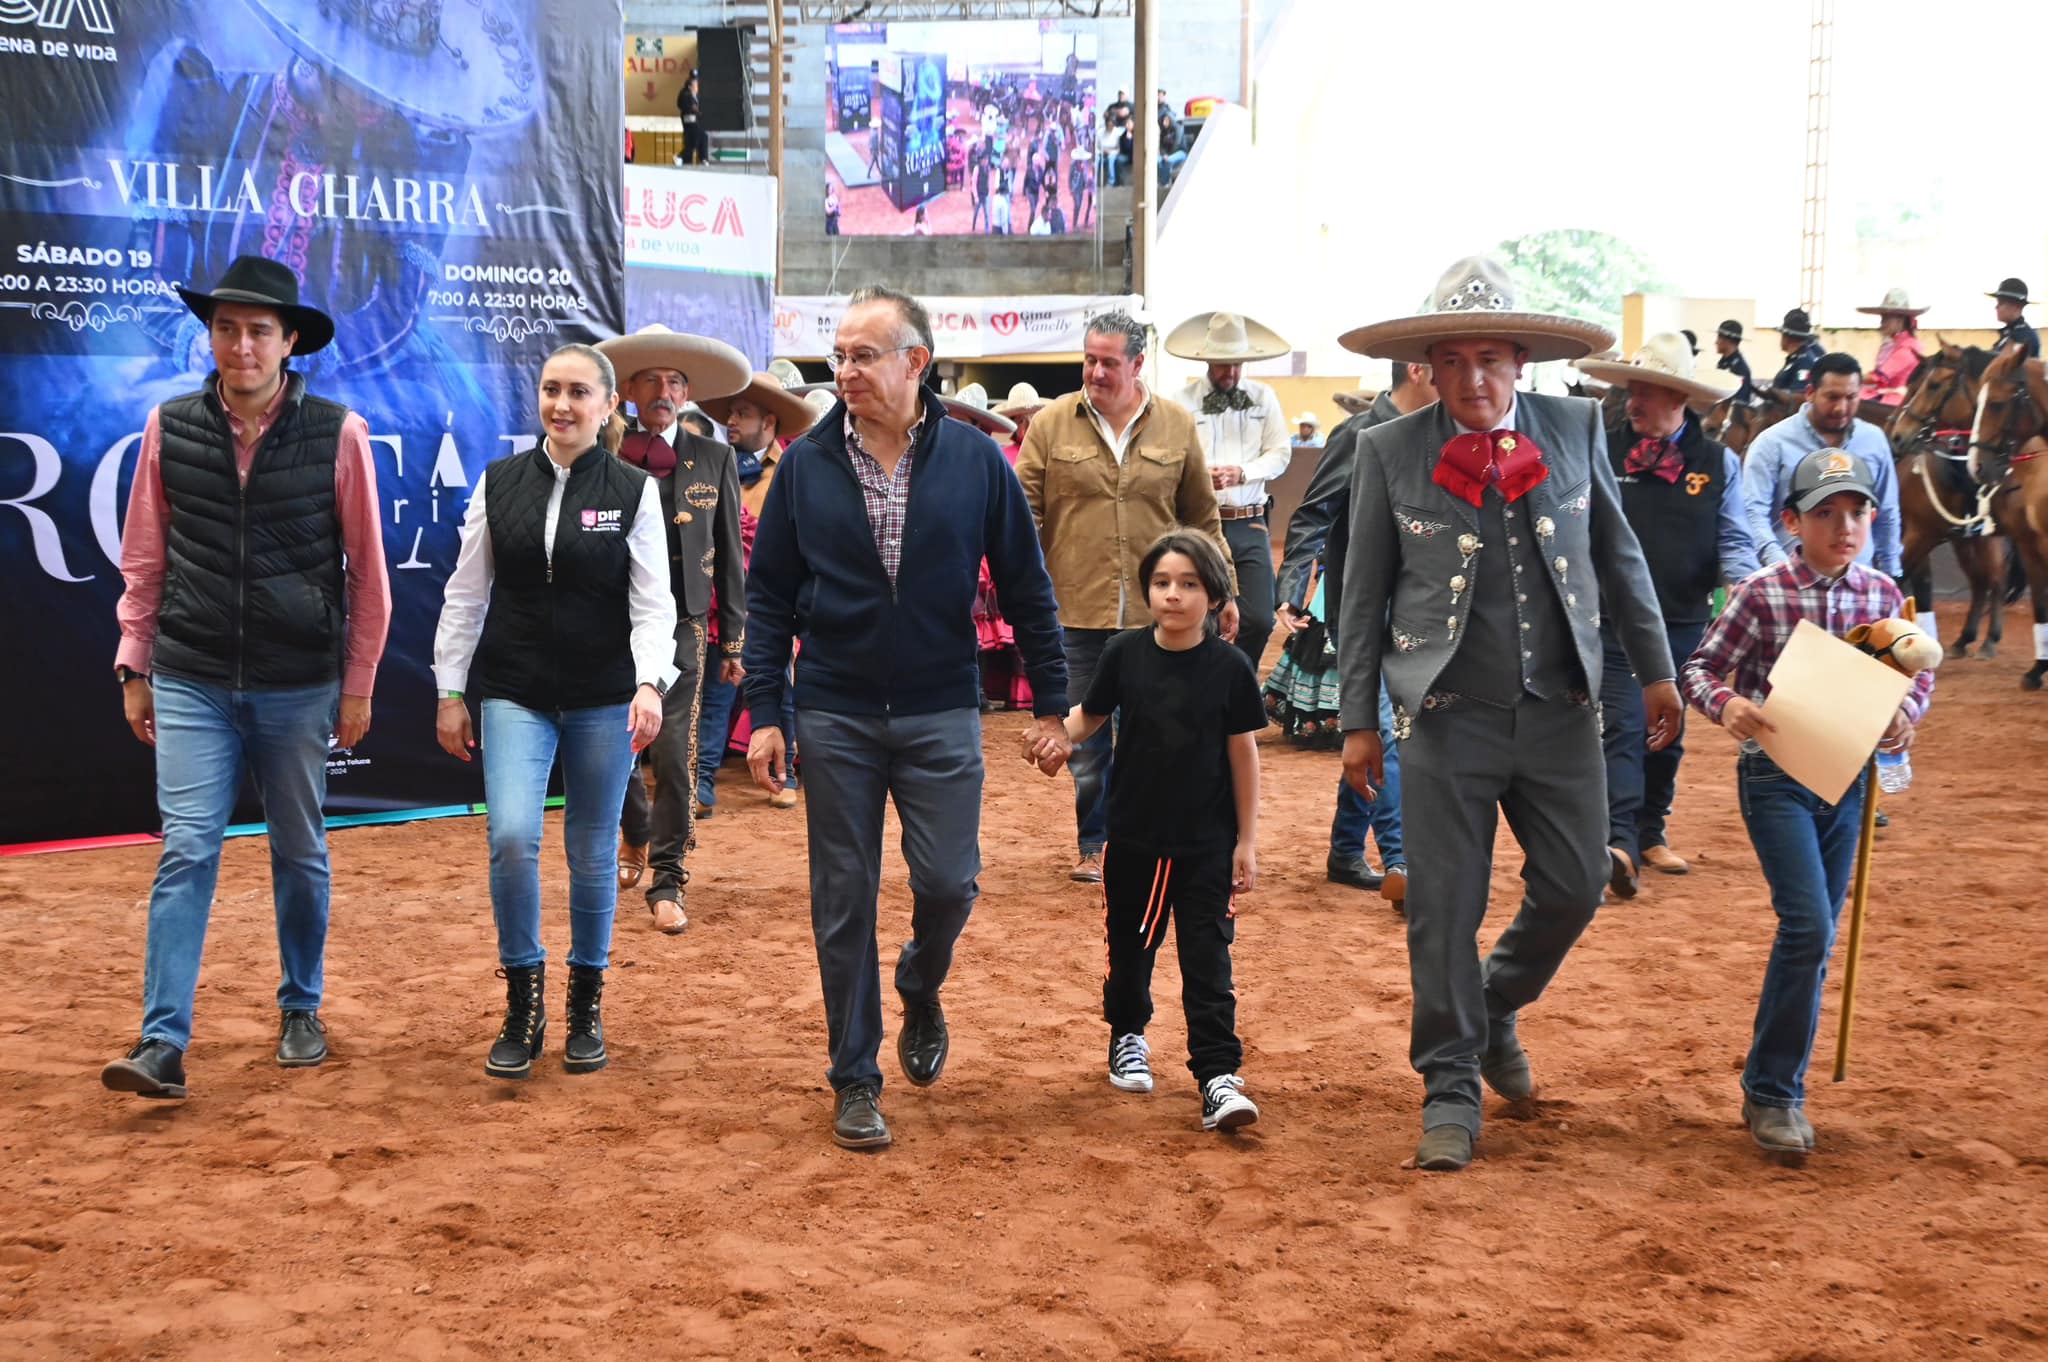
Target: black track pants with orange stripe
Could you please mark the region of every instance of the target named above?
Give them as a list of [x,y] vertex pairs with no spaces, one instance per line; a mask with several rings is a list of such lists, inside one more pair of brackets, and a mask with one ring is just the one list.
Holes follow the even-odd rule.
[[1233,847],[1167,858],[1131,844],[1113,842],[1105,849],[1103,886],[1107,959],[1103,994],[1105,1018],[1113,1035],[1144,1032],[1153,1014],[1150,985],[1155,959],[1171,918],[1182,979],[1189,1048],[1188,1066],[1199,1084],[1217,1075],[1237,1072],[1243,1051],[1235,1031],[1235,1000],[1230,949],[1234,936],[1231,877]]

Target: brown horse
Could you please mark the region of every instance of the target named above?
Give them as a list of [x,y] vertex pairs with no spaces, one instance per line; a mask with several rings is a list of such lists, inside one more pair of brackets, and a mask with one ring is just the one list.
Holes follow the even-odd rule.
[[1975,479],[1994,478],[1998,488],[1991,507],[1999,529],[2011,538],[2027,574],[2035,625],[2036,659],[2021,681],[2023,689],[2040,690],[2048,670],[2048,456],[2048,379],[2039,360],[2027,360],[2016,345],[2000,353],[1985,370],[1970,438],[1968,468]]
[[1936,546],[1949,541],[1970,588],[1970,604],[1964,628],[1948,651],[1953,657],[1967,656],[1977,640],[1980,621],[1989,620],[1982,657],[1994,658],[2002,641],[2003,611],[1998,607],[2005,577],[2005,551],[1978,498],[1974,481],[1964,467],[1968,429],[1975,416],[1979,376],[1991,358],[1990,352],[1944,344],[1924,364],[1890,427],[1898,476],[1903,572],[1910,579],[1922,571]]
[[1776,398],[1760,396],[1754,404],[1738,402],[1732,397],[1709,406],[1703,418],[1703,428],[1708,437],[1717,440],[1740,457],[1744,457],[1751,442],[1765,429],[1785,419],[1798,409],[1798,404],[1788,404]]

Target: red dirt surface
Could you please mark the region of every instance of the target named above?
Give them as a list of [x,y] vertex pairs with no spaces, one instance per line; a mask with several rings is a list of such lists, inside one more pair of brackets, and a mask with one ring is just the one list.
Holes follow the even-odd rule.
[[[1204,1135],[1186,1070],[1172,950],[1159,962],[1154,1095],[1120,1095],[1104,1081],[1098,900],[1064,878],[1072,857],[1069,782],[1048,782],[1013,757],[1017,715],[989,719],[984,894],[946,993],[955,1049],[941,1084],[913,1091],[884,1054],[895,1148],[863,1156],[830,1145],[822,1012],[807,919],[803,824],[729,778],[696,860],[688,935],[659,937],[631,900],[619,918],[607,1011],[612,1067],[587,1078],[561,1074],[557,1039],[530,1084],[493,1083],[480,1072],[499,1004],[481,818],[336,832],[325,1067],[286,1073],[273,1065],[275,958],[264,846],[230,844],[199,999],[189,1102],[156,1105],[102,1091],[95,1072],[133,1039],[152,849],[134,848],[0,863],[0,1358],[1020,1358],[1763,1359],[1833,1362],[2048,1356],[2048,1086],[2039,849],[2048,700],[2016,689],[2021,660],[1951,662],[1882,843],[1850,1081],[1832,1085],[1833,989],[1810,1096],[1821,1149],[1800,1168],[1767,1162],[1739,1127],[1737,1081],[1773,920],[1731,797],[1732,744],[1696,722],[1673,829],[1695,868],[1603,913],[1523,1028],[1544,1096],[1518,1115],[1491,1102],[1477,1162],[1460,1176],[1403,1171],[1417,1134],[1419,1083],[1406,1064],[1408,980],[1400,923],[1378,900],[1322,879],[1336,759],[1267,743],[1260,887],[1240,920],[1237,959],[1246,1078],[1264,1118],[1242,1138]],[[547,943],[558,961],[567,945],[558,823],[549,830]],[[909,896],[892,850],[882,911],[885,966],[907,927]],[[1519,857],[1504,839],[1489,936],[1513,908]]]

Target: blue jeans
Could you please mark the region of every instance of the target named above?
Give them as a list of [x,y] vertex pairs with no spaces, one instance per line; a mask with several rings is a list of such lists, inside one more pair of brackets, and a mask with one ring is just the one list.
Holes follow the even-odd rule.
[[1392,713],[1390,697],[1383,684],[1381,688],[1379,722],[1384,760],[1384,784],[1376,799],[1368,803],[1340,778],[1335,819],[1332,824],[1330,853],[1333,857],[1364,853],[1368,830],[1377,839],[1382,869],[1405,866],[1400,809],[1401,791],[1398,746],[1392,736]]
[[[1666,825],[1675,795],[1677,772],[1684,753],[1683,728],[1670,745],[1656,753],[1647,751],[1647,722],[1641,687],[1614,632],[1603,628],[1602,741],[1608,793],[1609,843],[1640,863],[1642,849],[1667,845]],[[1674,663],[1680,666],[1697,649],[1705,628],[1704,623],[1667,623],[1665,627]]]
[[[717,669],[707,664],[705,685],[700,715],[699,744],[695,779],[697,802],[707,806],[716,805],[716,778],[726,756],[735,712],[741,699],[741,688],[721,680]],[[786,747],[786,787],[801,788],[795,765],[796,737],[793,686],[785,686],[782,729]]]
[[159,673],[153,680],[158,801],[164,828],[162,851],[151,894],[145,959],[143,1037],[189,1048],[197,978],[218,875],[222,843],[245,768],[253,778],[266,818],[282,979],[277,996],[280,1010],[318,1010],[322,1000],[324,951],[329,915],[330,882],[323,816],[328,745],[337,717],[339,683],[277,691],[239,691]]
[[[1112,768],[1113,722],[1102,725],[1088,740],[1074,748],[1068,763],[1075,784],[1078,845],[1082,855],[1101,851],[1107,842],[1107,791]],[[1066,628],[1063,635],[1069,678],[1068,694],[1075,704],[1084,701],[1105,645],[1119,630]]]
[[559,750],[563,769],[564,839],[569,870],[570,964],[606,968],[617,892],[617,819],[634,761],[626,704],[552,712],[536,711],[502,698],[482,702],[481,750],[488,813],[489,881],[502,966],[531,967],[547,958],[540,939],[541,895],[539,858],[544,805],[549,778]]
[[1861,775],[1839,805],[1829,805],[1787,775],[1762,752],[1744,753],[1737,762],[1741,812],[1770,890],[1778,922],[1756,1014],[1752,1044],[1741,1081],[1745,1094],[1757,1105],[1798,1108],[1804,1102],[1804,1078],[1818,1027],[1824,982],[1840,911],[1853,873],[1867,778]]
[[809,776],[806,801],[812,922],[828,1025],[829,1082],[836,1091],[856,1082],[882,1082],[877,1059],[883,1031],[876,921],[886,801],[894,800],[901,826],[901,845],[912,897],[911,938],[900,951],[893,982],[902,998],[918,1001],[936,998],[950,969],[954,948],[978,895],[978,835],[983,779],[980,712],[967,709],[915,715],[874,716],[805,711],[802,716]]

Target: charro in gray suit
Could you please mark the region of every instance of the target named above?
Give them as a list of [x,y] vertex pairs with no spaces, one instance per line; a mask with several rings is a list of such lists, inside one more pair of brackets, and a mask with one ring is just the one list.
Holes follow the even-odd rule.
[[[1392,698],[1402,774],[1402,815],[1410,872],[1407,913],[1414,1005],[1410,1060],[1425,1079],[1423,1167],[1462,1168],[1480,1125],[1480,1078],[1512,1098],[1534,1091],[1515,1028],[1517,1013],[1539,996],[1597,910],[1608,871],[1604,769],[1596,704],[1602,661],[1600,614],[1607,609],[1638,676],[1667,690],[1675,672],[1641,550],[1621,510],[1597,405],[1589,401],[1513,392],[1508,382],[1539,344],[1542,359],[1599,349],[1600,328],[1493,306],[1497,315],[1422,330],[1442,402],[1362,432],[1351,497],[1351,535],[1338,630],[1348,777],[1359,783],[1368,745],[1377,765],[1377,696],[1383,678]],[[1488,471],[1477,505],[1440,484],[1437,465],[1448,442],[1467,432],[1455,422],[1461,395],[1487,384],[1504,411],[1485,429],[1512,433],[1494,444],[1503,461]],[[1482,966],[1474,946],[1488,900],[1497,811],[1504,813],[1525,854],[1522,907]],[[1392,322],[1350,334],[1344,344],[1400,360],[1414,357],[1415,330]],[[1455,265],[1438,299],[1468,297],[1475,277],[1502,299],[1511,287],[1491,261]],[[1542,455],[1542,480],[1503,496],[1507,452],[1532,442]],[[1451,342],[1498,336],[1489,377],[1467,377],[1468,353]]]

